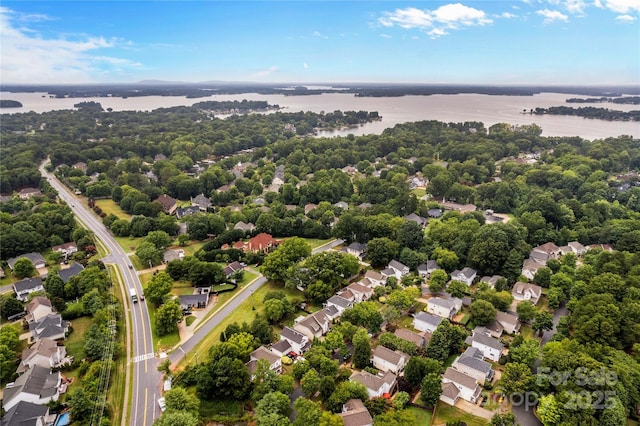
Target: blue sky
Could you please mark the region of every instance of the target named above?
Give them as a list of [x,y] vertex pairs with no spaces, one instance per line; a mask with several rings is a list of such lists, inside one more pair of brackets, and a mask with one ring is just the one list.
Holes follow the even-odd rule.
[[196,82],[213,80],[302,83],[319,82],[358,82],[508,84],[640,84],[640,0],[553,0],[495,1],[422,1],[416,2],[394,1],[294,1],[234,1],[152,2],[107,1],[75,2],[3,1],[0,10],[0,77],[3,83],[91,83],[134,82],[147,79]]

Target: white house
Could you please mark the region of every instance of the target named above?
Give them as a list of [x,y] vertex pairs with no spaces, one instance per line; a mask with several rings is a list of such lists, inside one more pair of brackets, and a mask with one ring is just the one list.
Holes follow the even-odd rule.
[[521,272],[521,274],[530,280],[533,280],[535,275],[537,271],[545,266],[544,264],[536,262],[534,259],[528,258],[523,262],[523,266]]
[[51,424],[49,418],[49,407],[45,405],[35,404],[28,402],[20,401],[11,408],[7,410],[4,416],[0,420],[0,425],[38,426]]
[[315,313],[302,318],[298,318],[293,328],[298,331],[306,335],[311,341],[315,338],[319,338],[328,332],[330,328],[330,321],[323,309]]
[[572,241],[574,242],[569,242],[568,245],[576,255],[583,255],[587,250],[585,246],[580,243],[576,241]]
[[366,251],[367,245],[362,243],[354,242],[353,241],[346,249],[347,253],[352,255],[360,259],[364,257]]
[[69,323],[62,319],[61,315],[53,313],[54,314],[49,314],[38,321],[29,324],[29,329],[32,334],[32,341],[36,342],[43,338],[47,338],[54,340],[64,339],[67,331]]
[[427,312],[441,317],[443,318],[452,319],[455,315],[462,307],[462,300],[458,298],[454,298],[444,299],[439,297],[435,297],[428,300],[427,307]]
[[308,350],[310,346],[310,342],[308,337],[304,334],[290,327],[286,326],[281,330],[281,340],[286,340],[290,345],[293,351],[299,354],[301,354]]
[[61,377],[60,372],[52,373],[48,367],[33,366],[13,382],[6,385],[3,396],[3,403],[5,410],[9,410],[21,401],[39,404],[46,404],[51,401],[57,401],[60,393]]
[[498,363],[504,349],[504,345],[498,340],[485,334],[474,332],[472,336],[468,337],[464,342],[475,348],[476,348],[482,352],[484,357]]
[[477,271],[472,268],[466,267],[461,270],[456,270],[451,273],[451,280],[455,280],[460,281],[466,284],[466,285],[471,286],[473,282],[477,275]]
[[505,278],[499,275],[494,275],[492,276],[484,276],[480,279],[480,283],[485,283],[491,288],[495,288],[496,285],[499,280]]
[[372,356],[372,362],[375,368],[384,372],[390,371],[396,375],[400,375],[404,369],[410,357],[409,355],[399,351],[394,351],[379,344],[375,349]]
[[369,270],[365,272],[364,278],[368,280],[371,285],[372,289],[373,288],[380,286],[385,286],[386,284],[386,279],[383,275],[376,271],[372,270]]
[[393,270],[395,277],[399,280],[401,280],[403,276],[408,275],[410,271],[409,267],[408,267],[400,262],[395,260],[391,260],[388,265],[387,268]]
[[553,258],[557,258],[560,253],[559,247],[551,242],[549,242],[542,245],[536,247],[531,250],[529,257],[539,263],[546,265],[547,261]]
[[534,284],[521,282],[516,282],[513,287],[511,292],[513,296],[515,301],[529,301],[533,304],[536,305],[540,299],[542,292],[542,288],[539,286]]
[[433,333],[438,326],[442,321],[444,317],[430,314],[422,311],[415,314],[413,324],[414,328],[420,331]]
[[39,291],[44,291],[43,283],[41,278],[26,278],[13,284],[13,288],[16,294],[17,299],[25,303],[28,298],[29,294]]
[[260,346],[250,354],[250,360],[247,365],[249,369],[250,374],[254,373],[256,364],[260,360],[264,360],[268,362],[271,370],[279,374],[280,374],[282,370],[281,357],[278,355],[272,352],[264,346]]
[[291,345],[287,340],[283,339],[271,345],[269,349],[275,354],[281,357],[284,356],[290,352],[293,352],[293,349]]
[[518,316],[507,312],[497,311],[495,321],[501,325],[506,333],[511,334],[518,333],[520,330],[521,323],[518,320]]
[[373,294],[373,290],[369,287],[363,285],[359,283],[351,283],[347,288],[354,296],[354,303],[358,303],[369,300]]
[[31,347],[23,350],[22,355],[21,362],[17,370],[18,374],[25,372],[31,367],[36,366],[44,367],[49,369],[58,367],[66,363],[70,363],[72,360],[66,357],[66,346],[60,345],[54,340],[43,338]]
[[397,384],[397,379],[396,375],[389,371],[384,374],[375,375],[363,370],[363,371],[353,373],[350,378],[350,380],[360,383],[365,386],[366,389],[370,398],[381,397],[385,394],[392,394]]
[[334,295],[330,298],[329,298],[325,304],[325,306],[335,306],[338,310],[341,315],[344,310],[353,307],[353,302],[341,296],[337,295]]
[[[474,378],[449,367],[443,375],[442,380],[443,392],[445,384],[449,383],[454,385],[458,391],[458,395],[454,398],[454,404],[458,397],[474,404],[477,402],[481,394],[481,389]],[[446,396],[450,399],[450,395]],[[450,401],[443,401],[448,403]]]
[[26,315],[25,320],[29,323],[37,322],[48,315],[54,313],[51,302],[47,297],[43,296],[37,296],[32,299],[32,301],[25,306]]
[[77,252],[78,250],[77,246],[75,242],[68,242],[63,244],[54,246],[52,247],[52,251],[60,253],[65,256],[70,256]]
[[495,372],[491,367],[491,364],[483,360],[483,353],[476,348],[468,347],[464,353],[454,360],[452,367],[453,368],[458,371],[474,378],[476,382],[482,385],[486,382],[493,379]]

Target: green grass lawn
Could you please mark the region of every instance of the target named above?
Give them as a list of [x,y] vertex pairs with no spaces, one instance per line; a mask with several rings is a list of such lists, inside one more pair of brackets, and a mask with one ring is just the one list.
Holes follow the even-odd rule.
[[413,406],[408,406],[405,410],[413,414],[416,420],[413,426],[423,426],[431,424],[432,412],[428,410],[421,408]]
[[333,240],[334,239],[320,239],[306,238],[305,240],[309,246],[313,249],[314,249],[328,243],[329,242]]
[[445,369],[451,366],[455,360],[459,355],[460,354],[451,354],[445,361],[443,367]]
[[[296,290],[283,289],[283,286],[268,282],[257,290],[249,297],[230,315],[219,323],[194,349],[194,351],[185,357],[179,366],[179,369],[194,359],[193,352],[200,354],[207,354],[210,348],[215,344],[220,342],[220,333],[225,330],[228,325],[235,322],[241,324],[244,322],[251,323],[257,314],[262,314],[264,307],[262,301],[264,297],[268,292],[276,290],[283,290],[292,299],[301,299],[301,293]],[[218,308],[225,303],[218,300]],[[220,295],[220,298],[227,294],[232,294],[231,292]],[[211,314],[218,309],[212,309]],[[245,280],[247,274],[245,271]],[[203,320],[200,324],[204,323]]]
[[194,289],[190,281],[174,281],[171,291],[171,294],[176,296],[193,294]]
[[83,359],[86,355],[84,349],[85,340],[84,339],[87,331],[93,320],[91,316],[84,316],[71,321],[73,330],[65,341],[65,344],[68,355],[72,356],[76,359]]
[[215,422],[234,423],[241,420],[244,414],[243,403],[235,400],[228,399],[222,399],[218,400],[201,400],[199,412],[200,418],[204,421]]
[[426,195],[426,190],[422,188],[416,188],[411,191],[411,193],[415,194],[418,199],[425,195]]
[[137,238],[131,237],[121,237],[113,236],[118,243],[127,253],[131,252],[135,252],[138,246],[143,242],[144,238],[142,237]]
[[196,317],[192,315],[190,315],[185,318],[186,324],[188,326],[190,326],[196,319]]
[[201,241],[202,242],[196,242],[181,248],[184,250],[185,256],[192,256],[206,243]]
[[481,418],[474,416],[459,409],[439,401],[437,405],[436,416],[434,420],[434,424],[445,424],[450,421],[454,421],[458,420],[464,422],[469,426],[485,426],[489,424],[488,422]]
[[96,201],[96,205],[100,207],[107,215],[112,214],[116,215],[120,219],[128,220],[129,222],[132,216],[121,209],[113,200],[109,199],[100,199]]
[[521,334],[523,338],[534,338],[534,334],[535,332],[531,327],[531,326],[523,324],[520,329],[520,334]]

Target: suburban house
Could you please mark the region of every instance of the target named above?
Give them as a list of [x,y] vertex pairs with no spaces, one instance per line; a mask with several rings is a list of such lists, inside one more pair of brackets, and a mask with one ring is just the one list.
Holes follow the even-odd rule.
[[338,295],[334,295],[329,298],[325,304],[324,303],[325,307],[330,306],[334,306],[338,309],[340,316],[344,310],[353,307],[353,302],[349,300]]
[[539,286],[534,284],[521,282],[516,282],[513,287],[511,293],[513,296],[515,301],[529,301],[533,304],[536,305],[540,299],[542,292],[542,288]]
[[427,343],[424,332],[423,334],[416,333],[410,330],[402,328],[399,328],[394,331],[394,335],[399,338],[404,340],[415,344],[419,348],[425,347]]
[[574,242],[569,242],[568,245],[572,250],[574,254],[580,256],[586,253],[587,249],[585,246],[580,243],[576,241],[572,241]]
[[439,218],[441,217],[443,213],[441,209],[439,208],[431,208],[433,209],[429,209],[427,213],[430,218]]
[[177,200],[165,194],[158,197],[153,201],[159,203],[162,207],[164,212],[170,215],[174,213],[178,206],[177,204]]
[[472,268],[466,267],[461,270],[456,270],[451,273],[451,280],[461,281],[462,282],[469,286],[471,286],[473,282],[477,275],[477,271]]
[[395,277],[399,280],[401,280],[403,276],[408,275],[410,271],[409,267],[406,266],[400,262],[395,260],[391,260],[388,265],[387,268],[393,270]]
[[347,288],[354,296],[354,303],[358,303],[360,302],[369,300],[373,294],[373,290],[369,287],[363,285],[359,283],[351,283]]
[[236,261],[234,261],[226,266],[224,269],[225,277],[229,278],[234,274],[244,269],[244,267],[240,262]]
[[382,397],[386,394],[391,395],[394,391],[397,383],[397,379],[396,375],[389,371],[384,374],[375,375],[363,370],[363,371],[353,373],[350,378],[351,381],[354,381],[364,385],[370,398]]
[[376,271],[372,270],[367,270],[364,276],[364,278],[368,280],[371,285],[372,289],[373,288],[380,286],[385,286],[386,284],[386,279],[383,275]]
[[412,221],[416,222],[419,226],[424,227],[427,225],[428,221],[427,219],[418,215],[414,213],[405,216],[402,218],[406,221]]
[[63,244],[54,246],[52,247],[52,251],[61,253],[62,255],[67,256],[67,257],[72,255],[78,251],[77,244],[74,242],[68,242]]
[[357,257],[360,259],[364,258],[366,251],[367,245],[362,243],[354,242],[353,241],[346,249],[347,253]]
[[257,363],[259,360],[263,360],[267,361],[269,365],[271,370],[279,374],[282,372],[281,356],[279,356],[263,346],[257,347],[257,349],[250,353],[250,360],[247,364],[249,369],[249,373],[252,374],[256,371]]
[[30,260],[36,269],[44,268],[46,266],[46,262],[43,256],[39,253],[35,252],[30,252],[32,253],[27,253],[7,260],[7,263],[10,269],[13,270],[14,265],[17,260],[22,258],[26,258]]
[[378,345],[373,352],[372,359],[373,366],[379,370],[387,372],[390,371],[399,376],[403,371],[410,357],[409,355],[400,351],[394,351],[381,345]]
[[337,414],[342,418],[344,426],[373,426],[373,419],[366,407],[360,399],[349,399],[343,406],[342,412]]
[[48,315],[54,313],[51,302],[47,297],[43,296],[35,296],[25,307],[26,317],[25,315],[25,320],[29,323],[37,322]]
[[38,196],[42,196],[43,195],[41,191],[36,188],[28,187],[20,190],[18,193],[19,198],[23,200],[27,200],[32,197]]
[[317,204],[309,203],[304,205],[304,211],[305,215],[308,215],[310,212],[318,207]]
[[549,242],[542,245],[533,248],[528,257],[539,263],[546,265],[547,261],[553,258],[557,258],[560,253],[559,247],[551,242]]
[[276,247],[278,243],[270,234],[264,233],[260,233],[248,241],[245,251],[250,251],[255,253],[264,252],[269,252],[271,249]]
[[290,352],[292,352],[292,348],[290,344],[287,340],[281,340],[277,342],[270,345],[269,349],[275,354],[281,357],[284,356]]
[[191,197],[190,200],[192,205],[194,205],[198,207],[200,211],[206,212],[210,207],[211,209],[212,204],[211,200],[203,194],[200,194],[195,197]]
[[[443,375],[442,380],[442,389],[443,391],[440,400],[453,406],[459,397],[471,403],[475,404],[478,400],[481,394],[481,389],[474,378],[454,369],[449,366]],[[455,392],[451,386],[452,384],[457,392]]]
[[7,410],[4,416],[0,420],[0,425],[5,426],[13,425],[20,426],[40,426],[53,424],[53,419],[50,419],[49,408],[47,405],[36,404],[24,401],[20,401],[11,408]]
[[427,307],[427,312],[441,317],[443,318],[452,319],[455,315],[462,307],[462,300],[458,298],[454,298],[444,299],[439,297],[435,297],[428,300]]
[[486,382],[493,379],[495,371],[491,368],[491,364],[483,360],[483,353],[476,348],[468,347],[464,353],[454,360],[452,367],[453,368],[458,371],[474,378],[476,382],[482,385]]
[[354,294],[351,290],[347,288],[343,288],[343,289],[336,291],[336,295],[340,296],[345,299],[351,302],[355,302],[356,299]]
[[17,372],[19,375],[35,365],[50,369],[60,367],[66,363],[70,363],[71,359],[66,357],[66,346],[60,345],[54,340],[43,338],[31,347],[22,351],[22,356],[20,365],[18,367]]
[[49,368],[34,366],[21,375],[12,383],[8,383],[4,391],[3,398],[3,403],[5,410],[9,410],[20,402],[29,402],[37,404],[46,404],[51,401],[57,401],[60,394],[61,376],[60,372],[52,373]]
[[521,272],[521,274],[530,280],[533,280],[537,271],[546,266],[530,258],[528,258],[523,262],[523,266]]
[[499,323],[503,328],[506,333],[510,334],[519,333],[521,324],[518,320],[518,316],[507,312],[497,311],[496,316],[495,322]]
[[431,273],[436,270],[441,269],[435,260],[429,260],[425,263],[418,265],[416,269],[417,269],[418,274],[423,277],[430,277]]
[[342,312],[338,310],[338,308],[334,305],[327,305],[323,310],[326,316],[330,322],[333,321],[339,317],[340,317]]
[[252,223],[246,223],[242,221],[238,222],[234,225],[234,230],[241,230],[245,232],[251,232],[255,229],[255,225]]
[[68,330],[69,323],[62,319],[61,315],[56,313],[51,313],[42,318],[38,321],[29,324],[29,329],[32,334],[31,340],[35,342],[39,341],[40,339],[47,338],[54,340],[64,339]]
[[168,249],[164,251],[163,256],[163,262],[166,263],[184,258],[185,254],[184,250],[182,249]]
[[44,291],[43,283],[41,278],[26,278],[13,284],[13,288],[16,294],[17,299],[23,302],[26,302],[28,295],[34,292],[40,291]]
[[60,269],[58,272],[58,274],[64,283],[68,283],[71,278],[80,274],[84,270],[84,266],[77,262],[73,262],[68,268]]
[[481,351],[485,359],[486,358],[496,362],[498,362],[505,346],[497,339],[482,333],[474,332],[472,336],[468,337],[465,341],[465,343]]
[[294,329],[304,334],[311,340],[315,338],[319,338],[329,331],[330,327],[330,321],[323,309],[305,317],[298,318],[295,322]]
[[414,317],[413,324],[414,328],[420,331],[433,333],[442,321],[443,317],[437,315],[433,315],[420,310]]
[[198,206],[191,205],[193,206],[181,207],[179,207],[175,209],[176,218],[179,220],[187,216],[190,216],[194,214],[202,212]]
[[494,289],[496,284],[499,280],[505,278],[499,275],[494,275],[492,276],[485,276],[480,279],[480,283],[486,283],[489,287]]
[[306,352],[310,346],[310,341],[308,337],[304,334],[290,327],[286,326],[281,330],[281,340],[286,340],[290,345],[293,351],[299,354]]
[[422,277],[427,277],[428,275],[427,268],[427,264],[425,263],[419,264],[416,268],[418,275]]
[[209,298],[209,293],[205,291],[205,293],[185,295],[180,295],[179,298],[181,307],[183,310],[188,309],[203,309],[207,306]]
[[348,205],[347,203],[343,201],[339,201],[332,205],[335,207],[340,208],[343,210],[348,210]]

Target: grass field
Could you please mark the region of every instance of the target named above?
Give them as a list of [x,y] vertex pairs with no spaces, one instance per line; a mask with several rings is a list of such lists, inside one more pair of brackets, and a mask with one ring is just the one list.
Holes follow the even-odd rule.
[[425,409],[413,406],[408,406],[405,410],[411,413],[416,417],[416,421],[413,426],[425,426],[431,424],[432,412]]
[[163,336],[159,336],[156,331],[155,323],[155,319],[156,311],[155,306],[148,301],[143,302],[147,304],[149,314],[153,337],[154,349],[159,352],[168,350],[180,342],[180,337],[178,331]]
[[205,243],[206,242],[196,242],[181,248],[184,250],[185,256],[191,256],[195,254],[195,252],[199,250]]
[[193,294],[194,288],[190,282],[188,281],[174,281],[171,291],[171,294],[176,296]]
[[218,297],[217,305],[207,313],[203,319],[201,319],[197,327],[206,322],[210,316],[214,314],[219,308],[219,307],[223,305],[239,291],[252,281],[258,276],[245,270],[242,281],[238,283],[237,289],[233,292],[229,292],[221,293]]
[[118,243],[124,250],[127,253],[131,252],[135,252],[138,246],[143,242],[144,238],[140,237],[139,238],[129,237],[121,237],[113,236]]
[[425,195],[426,195],[426,190],[422,188],[416,188],[411,191],[412,194],[415,194],[418,199]]
[[485,426],[489,424],[486,420],[472,415],[461,410],[439,401],[437,405],[436,414],[433,424],[436,425],[445,424],[450,421],[460,421],[464,422],[469,426]]
[[306,238],[305,240],[309,246],[313,249],[314,249],[328,243],[329,242],[333,240],[334,239],[320,239]]
[[[235,322],[241,324],[244,322],[251,323],[257,314],[262,314],[264,307],[262,301],[264,297],[268,292],[276,290],[283,290],[289,298],[301,298],[301,293],[296,290],[283,289],[283,286],[268,282],[258,289],[248,298],[235,309],[233,313],[219,323],[194,349],[179,365],[179,369],[194,359],[193,353],[206,354],[213,345],[220,342],[220,333],[225,330],[228,325]],[[224,304],[219,302],[219,307]]]
[[107,215],[112,214],[116,215],[120,219],[128,220],[129,222],[132,216],[121,209],[113,200],[109,199],[100,199],[95,202],[97,206],[99,206]]
[[83,359],[86,355],[84,349],[85,340],[84,339],[87,331],[93,320],[91,316],[85,316],[71,320],[73,330],[65,341],[65,344],[68,355],[72,356],[76,359]]

